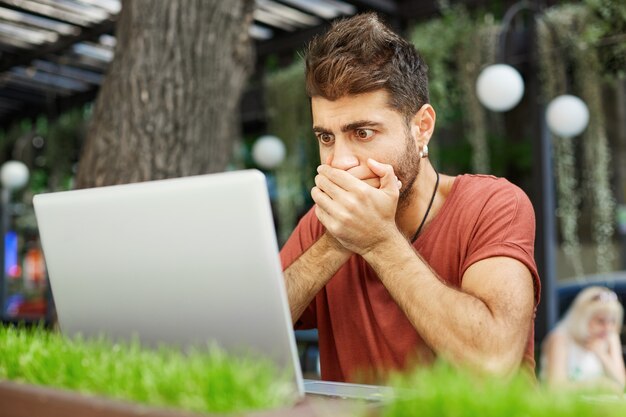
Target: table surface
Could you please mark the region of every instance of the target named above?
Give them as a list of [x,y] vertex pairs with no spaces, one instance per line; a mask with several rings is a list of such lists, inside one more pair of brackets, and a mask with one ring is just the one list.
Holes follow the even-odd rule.
[[[0,381],[0,417],[30,417],[34,416],[49,417],[65,417],[69,416],[96,417],[196,417],[206,414],[198,414],[185,411],[158,408],[135,404],[127,402],[86,395],[66,390],[24,384],[8,381]],[[291,407],[245,413],[251,417],[284,417],[288,416],[301,417],[349,416],[360,414],[359,410],[370,406],[355,401],[315,396],[308,396]]]

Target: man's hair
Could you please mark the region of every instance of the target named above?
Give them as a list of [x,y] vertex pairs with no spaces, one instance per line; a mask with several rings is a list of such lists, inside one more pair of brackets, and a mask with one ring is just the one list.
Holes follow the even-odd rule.
[[366,13],[335,22],[326,34],[315,37],[309,44],[305,52],[306,76],[306,91],[309,97],[319,96],[329,100],[335,100],[347,95],[355,95],[385,89],[390,95],[390,106],[410,119],[424,104],[429,102],[427,66],[413,45],[392,31],[373,13]]

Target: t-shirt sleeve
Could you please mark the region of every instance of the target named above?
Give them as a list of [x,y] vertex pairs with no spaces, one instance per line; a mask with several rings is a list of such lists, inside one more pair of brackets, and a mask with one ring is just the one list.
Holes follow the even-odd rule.
[[461,277],[472,264],[488,258],[502,256],[513,258],[524,264],[532,274],[535,294],[535,307],[538,303],[540,295],[540,282],[534,257],[535,225],[535,217],[532,205],[526,194],[516,186],[504,180],[500,180],[496,189],[489,193],[475,224],[470,241],[466,258],[462,266]]
[[[302,218],[281,250],[280,255],[283,271],[290,267],[303,253],[307,251],[320,236],[323,232],[323,227],[316,217],[314,207],[313,207]],[[316,301],[315,297],[302,314],[295,324],[295,329],[309,329],[317,327],[316,310]]]

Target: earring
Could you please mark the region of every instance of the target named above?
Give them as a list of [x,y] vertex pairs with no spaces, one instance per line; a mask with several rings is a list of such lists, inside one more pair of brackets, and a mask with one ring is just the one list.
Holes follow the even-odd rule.
[[428,145],[424,145],[422,149],[419,153],[420,158],[427,158],[429,155]]

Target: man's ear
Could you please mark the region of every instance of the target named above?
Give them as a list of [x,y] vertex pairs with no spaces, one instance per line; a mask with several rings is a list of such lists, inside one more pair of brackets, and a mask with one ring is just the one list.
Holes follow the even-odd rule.
[[411,129],[413,138],[414,138],[419,149],[428,144],[433,134],[436,122],[436,113],[433,107],[429,104],[424,104],[414,116],[411,122]]

